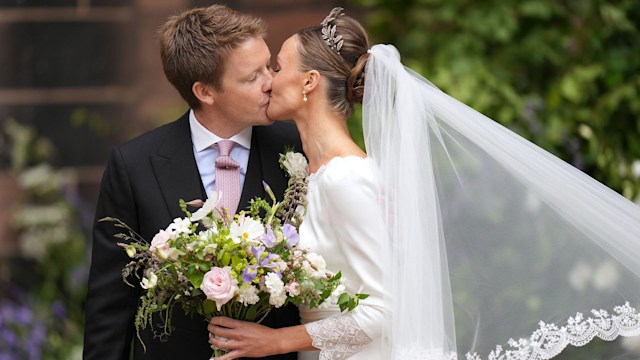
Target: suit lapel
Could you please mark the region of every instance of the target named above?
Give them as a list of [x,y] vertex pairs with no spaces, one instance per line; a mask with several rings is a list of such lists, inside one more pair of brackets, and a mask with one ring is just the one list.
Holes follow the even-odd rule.
[[[279,160],[280,153],[284,152],[284,144],[272,139],[265,139],[266,134],[263,127],[254,127],[254,136],[259,152],[256,157],[260,164],[260,177],[257,181],[260,191],[258,196],[270,202],[271,200],[266,198],[266,194],[263,188],[262,181],[266,182],[270,187],[279,201],[282,200],[287,183],[284,170],[280,169]],[[250,197],[247,201],[251,199]]]
[[167,207],[172,218],[180,217],[184,217],[184,213],[180,209],[178,201],[182,199],[186,201],[205,198],[203,187],[193,152],[193,149],[187,113],[176,122],[176,132],[171,134],[160,147],[157,155],[151,157],[151,161],[155,175],[165,201]]
[[245,209],[249,206],[250,201],[256,197],[260,197],[264,198],[265,194],[262,182],[264,177],[263,174],[263,160],[261,156],[262,149],[260,148],[259,133],[257,127],[253,127],[253,131],[251,141],[251,146],[248,164],[238,209],[238,211]]
[[270,202],[271,200],[267,198],[262,182],[266,182],[272,189],[278,200],[282,200],[287,183],[284,170],[279,167],[279,154],[284,151],[284,145],[264,138],[266,136],[262,127],[256,126],[253,129],[250,155],[247,172],[240,202],[239,210],[247,208],[251,199],[256,197],[260,197]]

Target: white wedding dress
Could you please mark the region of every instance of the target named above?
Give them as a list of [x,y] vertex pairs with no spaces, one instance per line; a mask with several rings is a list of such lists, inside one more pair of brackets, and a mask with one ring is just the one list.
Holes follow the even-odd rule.
[[381,359],[378,351],[384,316],[382,286],[382,246],[387,239],[381,209],[377,200],[379,184],[373,163],[368,159],[352,156],[334,158],[309,177],[307,198],[308,202],[307,213],[300,229],[300,245],[324,256],[328,271],[341,271],[347,293],[362,293],[370,294],[353,311],[341,313],[336,305],[321,309],[300,308],[301,321],[305,324],[315,346],[323,350],[299,353],[299,360],[324,359]]

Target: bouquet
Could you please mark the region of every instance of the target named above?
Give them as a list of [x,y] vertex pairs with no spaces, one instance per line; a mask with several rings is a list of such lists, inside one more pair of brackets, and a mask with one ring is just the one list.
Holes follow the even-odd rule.
[[[312,308],[337,303],[342,311],[354,309],[367,294],[347,294],[341,282],[341,272],[334,273],[327,269],[322,256],[298,246],[298,230],[306,210],[306,190],[308,170],[306,159],[299,153],[288,152],[280,157],[280,163],[290,177],[283,202],[278,202],[268,184],[263,184],[271,202],[258,198],[252,200],[249,209],[241,212],[232,218],[216,206],[222,194],[211,193],[205,203],[199,200],[186,203],[181,199],[180,205],[187,217],[175,219],[166,229],[159,231],[149,244],[119,219],[107,218],[101,220],[114,221],[116,226],[125,230],[115,236],[125,241],[118,243],[132,260],[122,271],[124,281],[131,286],[131,276],[136,276],[145,292],[141,297],[135,320],[138,339],[142,342],[139,332],[150,325],[160,330],[155,334],[165,341],[172,332],[171,317],[173,307],[179,303],[187,314],[200,314],[208,320],[215,316],[227,316],[235,319],[260,322],[273,307],[278,308],[290,302],[296,305],[305,304]],[[161,324],[154,326],[152,322],[154,313],[160,313]],[[188,205],[201,207],[192,214],[186,209]],[[225,352],[216,348],[213,356],[220,356]]]

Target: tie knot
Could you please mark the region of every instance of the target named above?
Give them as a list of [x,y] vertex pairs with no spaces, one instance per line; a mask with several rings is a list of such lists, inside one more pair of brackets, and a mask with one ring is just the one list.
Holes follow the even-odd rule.
[[231,140],[222,140],[217,143],[219,149],[220,155],[218,156],[229,156],[230,153],[233,148],[236,144],[237,143]]
[[228,140],[222,140],[217,143],[219,150],[219,155],[215,162],[216,168],[221,169],[235,169],[239,168],[239,164],[229,156],[230,152],[236,144],[234,141]]

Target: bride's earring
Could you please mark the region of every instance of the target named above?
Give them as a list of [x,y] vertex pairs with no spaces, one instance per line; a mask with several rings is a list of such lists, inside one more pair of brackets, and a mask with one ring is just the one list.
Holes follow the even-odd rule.
[[307,94],[306,96],[306,91],[303,90],[303,101],[306,102],[308,101]]

